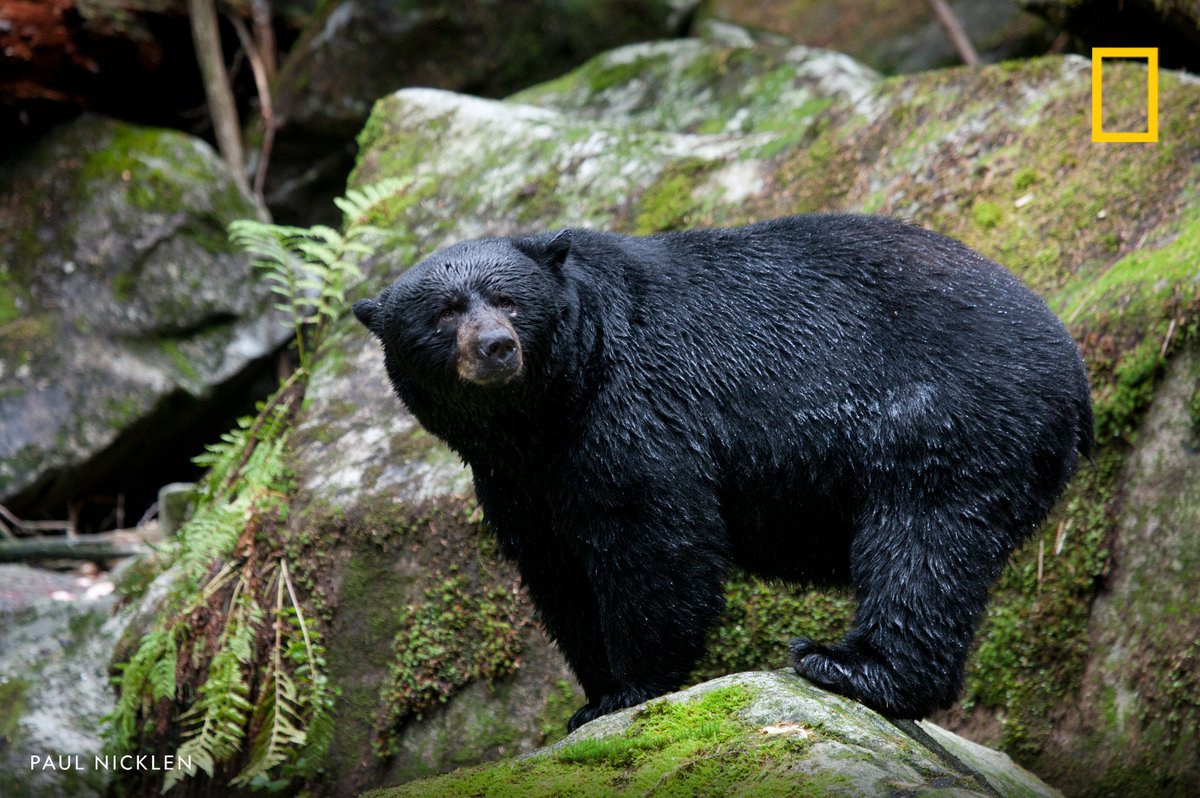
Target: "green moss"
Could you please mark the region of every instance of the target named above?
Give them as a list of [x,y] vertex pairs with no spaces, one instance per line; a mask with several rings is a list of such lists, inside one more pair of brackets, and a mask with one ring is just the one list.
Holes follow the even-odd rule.
[[1000,224],[1003,218],[1003,212],[999,206],[995,203],[987,200],[978,200],[972,206],[971,213],[974,223],[985,230],[990,230]]
[[1200,305],[1200,287],[1193,278],[1200,259],[1200,206],[1195,205],[1187,217],[1159,231],[1160,246],[1146,246],[1125,256],[1099,274],[1066,286],[1050,303],[1067,319],[1081,341],[1092,376],[1098,440],[1132,439],[1137,420],[1153,396],[1156,382],[1170,353],[1190,334],[1187,320]]
[[185,378],[198,384],[202,384],[202,378],[191,358],[181,351],[177,342],[170,339],[164,339],[159,346],[169,358],[176,371]]
[[173,212],[192,202],[190,194],[198,190],[205,191],[203,208],[197,207],[196,212],[212,220],[210,226],[198,225],[194,219],[180,232],[214,252],[227,252],[229,247],[223,231],[229,220],[255,216],[254,204],[239,191],[231,179],[213,183],[215,158],[200,158],[194,150],[194,142],[189,137],[174,131],[104,121],[92,132],[93,138],[82,149],[86,157],[77,174],[77,191],[108,190],[114,186],[123,187],[128,203],[137,209],[148,212]]
[[[165,567],[165,558],[153,554],[138,558],[121,572],[115,586],[117,593],[127,599],[136,599],[143,595],[149,586],[163,571]],[[114,657],[114,661],[121,661],[126,657]]]
[[341,691],[336,708],[338,733],[329,756],[335,773],[351,773],[357,769],[364,754],[373,748],[373,732],[380,716],[380,698],[377,678],[389,669],[392,653],[387,643],[394,636],[398,621],[394,610],[406,602],[409,582],[393,570],[377,552],[367,549],[356,552],[346,564],[341,574],[341,589],[338,598],[339,617],[345,620],[332,628],[329,647],[329,678]]
[[694,224],[697,217],[704,207],[704,200],[696,195],[696,189],[716,166],[713,162],[693,158],[687,158],[669,164],[650,187],[641,196],[634,226],[634,233],[642,235],[682,228]]
[[725,741],[744,733],[746,724],[735,719],[734,713],[750,704],[750,694],[744,688],[733,687],[711,691],[695,702],[660,701],[651,703],[639,713],[628,733],[616,736],[581,740],[556,750],[555,757],[561,762],[581,764],[601,764],[616,768],[625,768],[646,757],[682,743],[703,746],[711,742]]
[[751,785],[755,796],[824,796],[832,786],[848,781],[843,776],[809,775],[799,778],[788,770],[811,746],[815,731],[801,735],[763,735],[736,715],[752,699],[746,688],[732,687],[713,691],[692,702],[656,701],[646,707],[625,732],[603,739],[584,739],[542,756],[459,771],[449,775],[368,794],[377,798],[399,798],[403,796],[437,796],[441,798],[476,796],[588,796],[645,795],[680,796],[737,794]]
[[1024,760],[1037,755],[1061,708],[1073,700],[1090,655],[1088,627],[1091,603],[1108,567],[1108,543],[1114,529],[1107,509],[1118,484],[1124,461],[1124,450],[1106,447],[1095,456],[1095,466],[1084,464],[1061,505],[1032,540],[1015,553],[993,592],[993,599],[979,635],[976,653],[970,663],[962,701],[968,709],[976,703],[1008,710],[1002,721],[1004,748]]
[[727,582],[725,592],[726,609],[718,626],[710,632],[704,657],[691,677],[691,681],[697,682],[734,672],[773,669],[786,665],[787,642],[800,635],[817,640],[836,641],[848,631],[855,601],[847,594],[817,591],[765,581],[745,574],[738,574]]
[[15,742],[21,721],[27,709],[25,697],[29,687],[29,683],[21,678],[8,679],[0,682],[0,743],[9,744]]
[[548,693],[540,724],[543,745],[550,745],[565,736],[567,723],[580,704],[580,694],[566,680],[557,680]]
[[613,87],[627,84],[645,74],[658,59],[651,57],[641,57],[625,62],[615,62],[596,58],[578,72],[577,78],[584,80],[593,94],[597,94]]
[[1015,192],[1023,192],[1039,182],[1040,177],[1038,173],[1035,169],[1028,167],[1024,167],[1017,170],[1013,177],[1013,188]]
[[17,301],[17,294],[13,282],[6,271],[0,270],[0,330],[5,325],[19,318],[21,314]]
[[524,224],[539,223],[544,225],[555,226],[549,222],[562,213],[563,203],[559,193],[561,178],[558,170],[552,170],[527,184],[517,192],[516,199],[517,220]]
[[470,682],[481,680],[493,681],[512,672],[518,661],[523,614],[518,604],[516,585],[499,583],[475,586],[453,566],[446,576],[434,575],[433,583],[424,589],[421,600],[400,610],[400,627],[394,637],[389,676],[381,690],[381,703],[387,710],[379,730],[383,749],[395,753],[392,730],[412,717],[420,719],[424,711],[445,702]]

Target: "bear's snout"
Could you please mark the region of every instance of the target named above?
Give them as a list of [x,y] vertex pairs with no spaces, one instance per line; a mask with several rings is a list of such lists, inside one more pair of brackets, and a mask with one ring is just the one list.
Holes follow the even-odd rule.
[[501,313],[484,313],[470,317],[459,329],[457,372],[463,380],[481,385],[496,385],[506,383],[521,373],[523,361],[519,338],[508,319]]
[[515,338],[505,328],[497,328],[481,334],[479,338],[479,354],[494,367],[504,368],[514,359],[517,347]]

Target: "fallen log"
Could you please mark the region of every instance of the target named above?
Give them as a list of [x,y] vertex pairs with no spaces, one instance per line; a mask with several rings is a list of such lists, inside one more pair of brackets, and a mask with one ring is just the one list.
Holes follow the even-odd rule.
[[148,553],[151,549],[150,544],[159,540],[161,536],[156,524],[139,529],[128,529],[73,537],[49,536],[0,541],[0,563],[23,562],[56,559],[60,560],[105,561]]

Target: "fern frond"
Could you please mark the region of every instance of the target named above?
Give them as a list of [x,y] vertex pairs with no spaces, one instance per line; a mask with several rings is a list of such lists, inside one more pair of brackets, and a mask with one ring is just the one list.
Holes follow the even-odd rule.
[[[178,718],[186,729],[186,738],[176,753],[177,760],[190,760],[211,777],[217,764],[232,758],[238,751],[245,734],[245,727],[253,705],[248,701],[249,685],[242,669],[251,662],[256,625],[261,621],[262,611],[251,597],[240,593],[244,583],[239,582],[235,589],[232,608],[220,644],[210,663],[206,680],[198,689],[199,697],[195,704]],[[164,781],[164,794],[189,773],[180,769],[168,771]]]
[[354,226],[376,206],[411,187],[414,181],[410,178],[388,178],[367,186],[348,190],[345,196],[334,200],[335,204],[344,214],[348,227]]
[[149,703],[162,698],[173,698],[176,690],[175,679],[177,649],[173,630],[155,629],[143,637],[137,650],[129,661],[116,666],[120,674],[113,679],[118,687],[118,700],[112,712],[104,717],[107,747],[115,753],[123,753],[132,749],[138,736],[137,720]]

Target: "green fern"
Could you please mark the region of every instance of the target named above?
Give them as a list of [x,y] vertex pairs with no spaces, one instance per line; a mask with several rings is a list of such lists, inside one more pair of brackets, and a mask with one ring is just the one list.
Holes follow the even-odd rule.
[[[176,718],[185,730],[177,761],[189,760],[210,776],[240,760],[246,763],[230,784],[240,788],[282,790],[320,770],[334,735],[333,709],[337,693],[328,680],[318,622],[305,617],[290,577],[287,559],[264,565],[260,558],[277,556],[257,553],[262,525],[283,522],[295,484],[285,459],[291,426],[311,372],[311,360],[345,310],[348,293],[362,277],[358,263],[374,251],[369,242],[387,239],[387,233],[367,223],[373,210],[411,185],[408,181],[389,180],[349,193],[335,202],[344,214],[345,234],[323,225],[304,229],[243,220],[230,225],[230,240],[249,253],[277,298],[276,305],[294,331],[300,367],[252,417],[245,417],[194,460],[208,471],[197,487],[197,510],[164,552],[180,573],[158,626],[144,637],[130,661],[118,667],[119,698],[115,710],[106,718],[108,744],[117,754],[132,751],[155,735],[150,722],[156,701],[177,700],[176,670],[204,672],[195,702]],[[212,657],[189,621],[201,607],[225,620]],[[275,633],[262,661],[255,657],[255,643],[264,626],[260,600],[272,610]],[[197,772],[178,769],[165,774],[164,792]],[[192,651],[192,658],[180,663],[179,648]],[[256,572],[268,585],[249,577]]]
[[254,220],[237,220],[229,226],[230,241],[253,256],[255,265],[264,275],[272,292],[281,298],[274,307],[286,316],[285,324],[293,330],[301,369],[307,370],[311,365],[312,353],[319,349],[332,325],[345,310],[347,292],[363,277],[358,262],[375,251],[367,241],[386,237],[387,232],[366,222],[374,208],[408,188],[412,181],[390,179],[362,189],[352,190],[334,201],[345,215],[345,234],[325,225],[303,228],[262,223]]
[[116,665],[119,675],[113,679],[122,687],[115,709],[103,718],[106,728],[106,748],[113,752],[122,752],[131,749],[139,735],[138,718],[149,713],[149,705],[156,701],[174,699],[176,691],[175,675],[177,663],[177,649],[173,630],[157,629],[145,635],[133,657],[127,662]]
[[[210,663],[206,680],[199,688],[200,699],[179,719],[188,729],[187,738],[177,751],[176,761],[188,761],[212,777],[217,763],[228,760],[240,750],[248,717],[254,706],[248,700],[250,687],[243,669],[251,665],[257,625],[261,623],[263,612],[252,598],[242,593],[235,601],[219,646]],[[163,788],[164,794],[188,773],[182,768],[167,772]]]
[[251,718],[251,725],[261,729],[250,747],[250,763],[229,783],[234,787],[262,785],[269,782],[269,772],[287,762],[296,748],[303,746],[307,738],[304,720],[300,713],[300,698],[294,681],[280,665],[277,657]]

